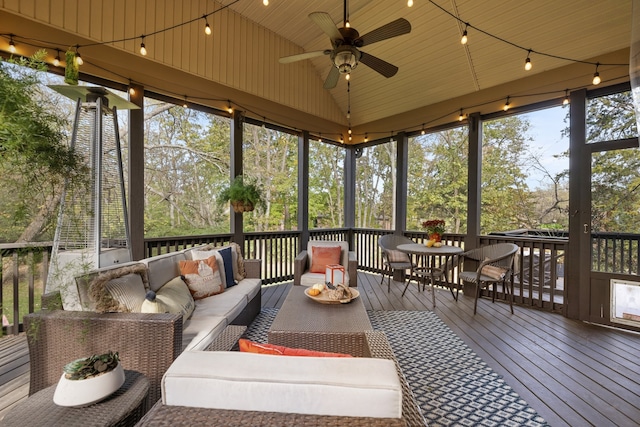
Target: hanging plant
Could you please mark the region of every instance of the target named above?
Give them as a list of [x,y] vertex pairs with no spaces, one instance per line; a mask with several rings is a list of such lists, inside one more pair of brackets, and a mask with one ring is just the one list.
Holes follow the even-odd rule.
[[263,204],[263,193],[261,188],[254,182],[247,180],[241,175],[234,178],[230,185],[222,190],[218,197],[219,203],[231,202],[230,203],[235,212],[239,213],[252,211],[258,206]]

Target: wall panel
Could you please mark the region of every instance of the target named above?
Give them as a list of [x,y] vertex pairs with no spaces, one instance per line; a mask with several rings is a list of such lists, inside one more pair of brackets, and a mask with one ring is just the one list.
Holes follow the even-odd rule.
[[[277,61],[280,57],[300,53],[299,47],[225,7],[207,18],[214,33],[210,36],[204,35],[204,14],[221,8],[222,4],[208,0],[185,1],[181,0],[92,0],[2,0],[0,4],[3,9],[58,28],[70,35],[70,47],[80,43],[82,56],[90,63],[104,61],[104,46],[90,44],[101,43],[138,57],[142,34],[146,35],[144,42],[148,51],[145,61],[155,61],[225,86],[334,122],[344,122],[343,117],[329,92],[322,89],[322,83],[312,66],[305,62],[283,66]],[[109,64],[101,64],[106,70],[104,77],[122,76],[126,80],[128,74],[139,74],[135,80],[144,85],[144,76],[139,75],[150,63],[135,67],[126,57],[114,62],[114,70],[108,70]],[[152,35],[156,31],[171,27],[190,20],[194,22]],[[155,82],[166,86],[165,90],[170,93],[172,88],[167,83]],[[208,97],[219,96],[209,92]],[[80,36],[76,42],[74,35]]]

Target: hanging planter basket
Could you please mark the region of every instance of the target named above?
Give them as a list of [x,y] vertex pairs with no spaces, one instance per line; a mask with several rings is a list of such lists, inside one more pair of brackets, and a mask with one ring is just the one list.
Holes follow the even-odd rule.
[[231,205],[234,211],[234,212],[238,213],[249,212],[254,210],[255,208],[254,204],[250,202],[236,201],[230,201]]

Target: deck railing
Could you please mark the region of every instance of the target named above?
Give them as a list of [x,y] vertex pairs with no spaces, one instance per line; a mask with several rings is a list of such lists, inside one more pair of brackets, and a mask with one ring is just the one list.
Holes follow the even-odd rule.
[[[515,301],[520,304],[557,312],[563,310],[566,299],[566,287],[564,281],[564,259],[569,239],[546,236],[481,236],[480,241],[482,245],[501,242],[512,242],[520,246],[514,283]],[[26,314],[40,309],[41,297],[46,280],[52,246],[51,242],[24,244],[0,244],[0,304],[2,308],[3,334],[16,334],[22,331],[21,319]],[[261,258],[263,283],[270,284],[293,280],[294,260],[300,250],[300,231],[246,233],[243,246],[246,258]],[[592,234],[593,271],[637,274],[640,270],[640,235],[613,233]],[[379,237],[392,231],[375,229],[318,229],[309,231],[310,239],[341,240],[351,241],[359,263],[359,270],[375,273],[382,273],[382,259],[377,242]],[[223,245],[231,240],[232,234],[211,235],[145,239],[145,253],[148,257],[209,243]],[[442,237],[446,243],[464,248],[464,234],[446,234]],[[411,231],[404,234],[417,242],[424,243],[428,238],[426,233]],[[450,270],[450,278],[456,282],[457,269]],[[501,291],[497,298],[505,298]]]

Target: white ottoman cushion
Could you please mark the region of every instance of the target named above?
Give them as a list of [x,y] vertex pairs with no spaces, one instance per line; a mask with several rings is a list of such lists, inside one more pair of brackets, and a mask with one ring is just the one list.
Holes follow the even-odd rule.
[[402,390],[394,362],[387,359],[363,358],[332,358],[281,356],[235,352],[184,351],[173,363],[163,377],[162,386],[162,402],[167,405],[238,410],[362,417],[400,418],[402,414]]

